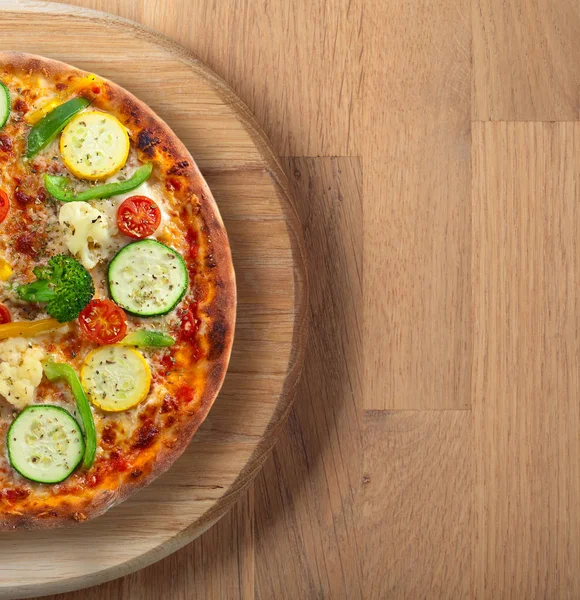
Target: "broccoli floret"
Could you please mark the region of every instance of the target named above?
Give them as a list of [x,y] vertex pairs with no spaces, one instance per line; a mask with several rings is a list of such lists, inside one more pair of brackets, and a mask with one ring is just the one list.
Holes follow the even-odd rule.
[[15,289],[20,298],[26,301],[47,303],[47,313],[61,323],[76,319],[81,310],[89,303],[95,293],[94,285],[91,275],[80,263],[70,256],[58,255],[49,259],[48,264],[44,266],[38,266],[33,271],[37,280],[31,283],[19,286]]

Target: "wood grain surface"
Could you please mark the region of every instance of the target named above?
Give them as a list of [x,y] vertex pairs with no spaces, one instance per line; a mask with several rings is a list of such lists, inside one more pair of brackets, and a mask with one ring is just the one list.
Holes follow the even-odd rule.
[[195,542],[152,567],[88,591],[58,596],[59,600],[234,598],[497,599],[576,598],[580,597],[580,362],[578,205],[580,160],[580,10],[577,0],[434,0],[430,2],[317,1],[274,2],[182,0],[75,0],[78,5],[116,13],[149,25],[189,48],[229,82],[268,133],[295,188],[308,249],[313,327],[300,393],[278,445],[249,492],[229,514]]
[[[13,598],[56,591],[65,591],[112,579],[159,560],[203,532],[239,500],[264,461],[291,406],[304,357],[307,298],[302,231],[288,182],[270,144],[245,106],[224,82],[185,50],[155,33],[112,16],[51,3],[0,0],[1,49],[16,49],[63,60],[110,77],[139,96],[171,124],[193,152],[209,181],[228,231],[237,279],[238,299],[235,343],[226,380],[213,410],[184,453],[167,473],[102,517],[75,527],[57,530],[4,532],[0,539],[0,598]],[[253,542],[246,529],[240,532],[240,556],[246,557],[243,544]],[[147,56],[151,72],[144,76],[141,57]],[[243,516],[231,522],[245,526]],[[32,558],[34,570],[24,566]],[[117,59],[119,51],[123,53],[122,66]],[[176,101],[167,105],[168,94]],[[252,513],[251,504],[242,514]],[[90,38],[90,52],[85,40]]]
[[303,199],[300,214],[305,227],[307,254],[311,257],[310,280],[310,313],[311,333],[305,359],[305,369],[298,392],[298,400],[290,416],[286,434],[279,440],[271,458],[255,481],[255,560],[256,596],[264,599],[292,597],[297,598],[363,598],[359,523],[355,503],[361,461],[362,353],[360,299],[362,292],[362,172],[359,158],[286,159],[285,164],[298,196]]
[[579,221],[580,123],[477,123],[473,130],[473,232],[477,242],[473,260],[475,327],[473,395],[473,419],[475,432],[476,494],[475,588],[479,596],[539,598],[578,597],[580,585],[577,567],[580,556],[580,408],[578,395],[580,371],[580,308],[577,295],[580,272],[580,246],[576,238]]
[[472,528],[472,505],[470,501],[473,472],[473,456],[469,449],[472,436],[472,419],[469,411],[435,410],[431,411],[366,411],[364,419],[364,459],[360,501],[364,560],[363,564],[366,598],[466,598],[470,593],[472,554],[470,533]]
[[559,0],[554,2],[543,0],[472,0],[473,12],[473,41],[472,116],[474,120],[550,121],[557,120],[578,120],[580,115],[580,19],[578,3],[571,0]]
[[402,409],[463,408],[470,405],[470,251],[471,237],[469,225],[470,211],[470,42],[469,1],[443,0],[424,8],[418,2],[379,2],[380,13],[366,12],[366,52],[372,59],[365,76],[364,105],[365,126],[372,134],[364,136],[365,203],[364,208],[364,296],[365,316],[364,342],[366,363],[364,405],[366,409]]

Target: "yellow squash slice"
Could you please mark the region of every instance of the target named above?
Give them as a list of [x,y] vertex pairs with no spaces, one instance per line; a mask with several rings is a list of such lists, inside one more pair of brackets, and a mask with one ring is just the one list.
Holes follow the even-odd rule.
[[63,130],[60,141],[60,150],[64,164],[79,179],[97,180],[112,176],[123,167],[127,159],[130,148],[130,140],[126,129],[117,118],[110,114],[98,111],[81,112],[73,118]]
[[134,349],[119,345],[101,346],[88,354],[81,372],[81,378],[83,386],[91,402],[96,406],[106,411],[117,412],[129,409],[141,402],[148,394],[151,382],[151,374],[149,366],[141,353]]

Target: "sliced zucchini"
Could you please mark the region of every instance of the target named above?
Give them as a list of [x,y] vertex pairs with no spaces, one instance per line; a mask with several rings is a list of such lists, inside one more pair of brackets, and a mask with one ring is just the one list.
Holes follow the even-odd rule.
[[4,83],[0,82],[0,129],[4,127],[9,117],[11,110],[11,102],[10,95],[9,91],[7,87]]
[[120,306],[130,313],[141,316],[153,316],[166,314],[176,306],[186,292],[188,284],[188,275],[185,262],[181,255],[171,248],[153,239],[145,239],[127,245],[118,252],[110,263],[108,271],[108,280],[111,297]]
[[97,180],[111,176],[123,167],[127,159],[130,148],[130,142],[127,130],[116,117],[108,113],[97,111],[88,111],[74,117],[63,130],[60,141],[60,150],[64,164],[75,176],[82,179]]
[[111,345],[97,348],[86,357],[81,373],[82,384],[91,402],[96,406],[106,411],[116,412],[126,410],[136,405],[146,397],[149,391],[151,382],[151,374],[150,369],[143,355],[135,349],[118,345]]
[[32,481],[49,484],[60,482],[69,477],[83,458],[85,447],[83,435],[78,422],[63,408],[50,405],[34,405],[23,410],[13,422],[8,431],[7,444],[9,460],[13,468],[23,476]]

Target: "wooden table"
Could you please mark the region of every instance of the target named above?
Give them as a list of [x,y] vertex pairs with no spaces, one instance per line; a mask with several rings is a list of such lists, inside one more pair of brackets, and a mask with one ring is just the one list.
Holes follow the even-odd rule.
[[310,260],[312,331],[298,400],[273,455],[242,502],[215,527],[175,555],[127,578],[58,599],[323,598],[579,598],[580,586],[580,242],[580,13],[577,0],[285,1],[251,0],[76,0],[76,4],[117,13],[153,27],[186,46],[229,82],[258,118],[282,157],[298,196]]
[[161,600],[274,598],[363,597],[359,553],[353,542],[358,529],[354,504],[360,477],[360,448],[362,341],[362,162],[358,148],[357,115],[360,94],[361,6],[279,2],[215,2],[183,0],[78,0],[74,4],[118,14],[156,29],[188,48],[226,80],[256,115],[281,157],[297,195],[311,259],[311,298],[312,332],[306,358],[306,366],[297,401],[275,451],[243,500],[211,530],[176,554],[133,575],[91,589],[52,597],[61,600]]

